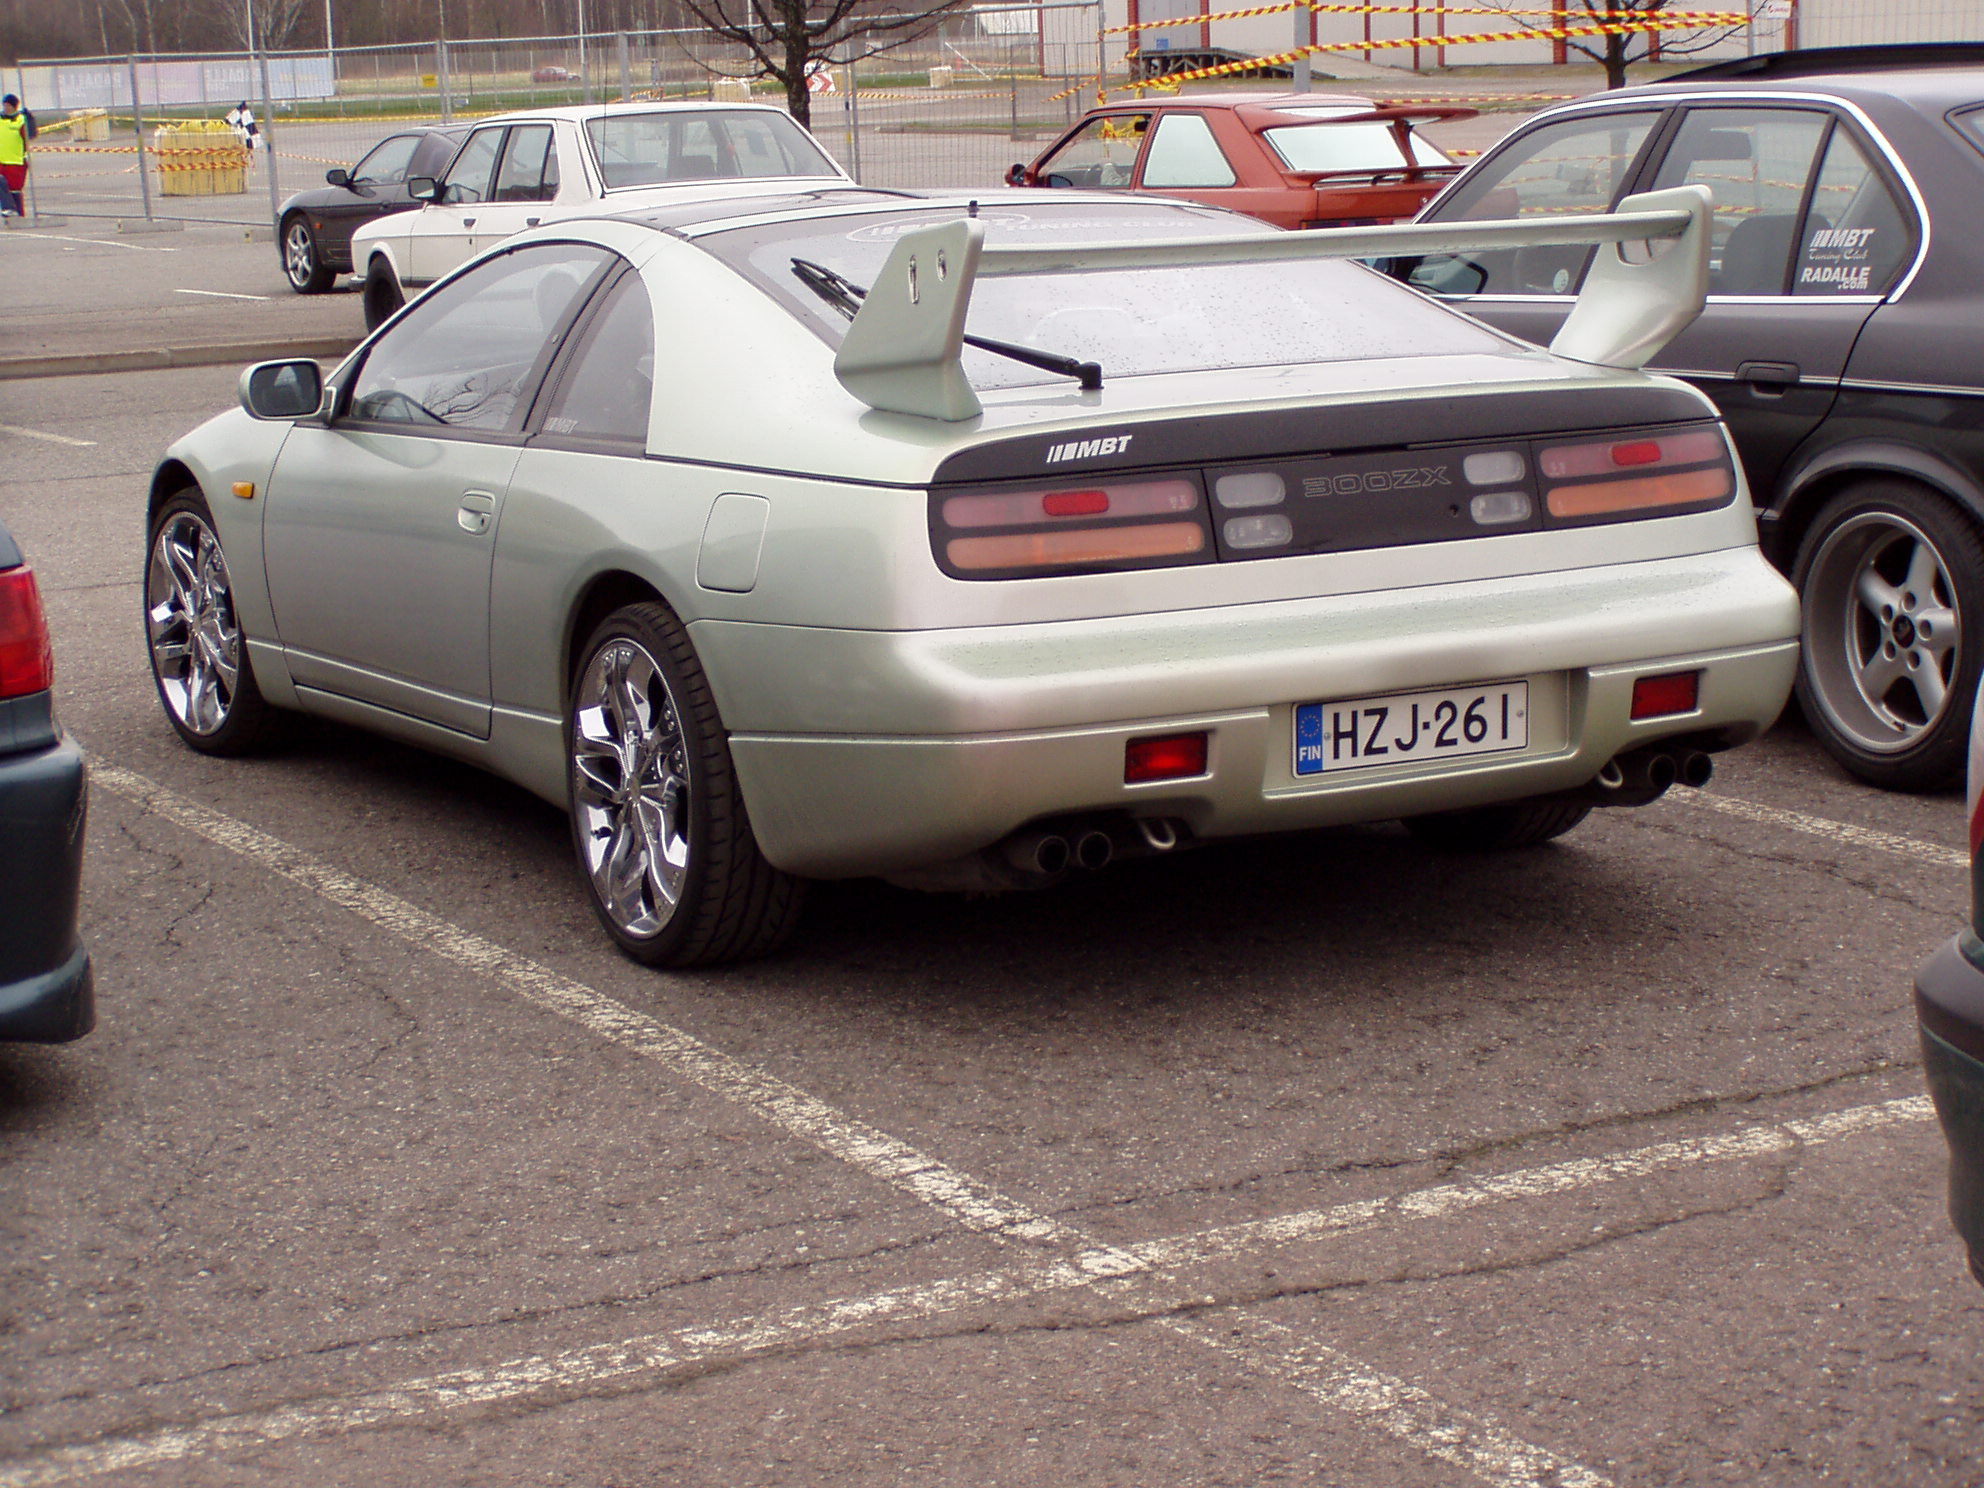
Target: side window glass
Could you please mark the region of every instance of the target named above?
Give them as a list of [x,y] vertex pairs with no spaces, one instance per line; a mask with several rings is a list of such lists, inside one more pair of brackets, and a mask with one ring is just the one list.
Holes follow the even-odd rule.
[[504,132],[503,128],[490,128],[472,133],[451,167],[442,186],[440,204],[451,205],[480,202],[489,199],[498,149]]
[[550,339],[582,290],[611,255],[591,246],[556,243],[533,245],[500,255],[425,294],[370,350],[352,387],[351,418],[424,430],[440,427],[501,432],[515,427],[534,371]]
[[497,176],[494,200],[529,202],[549,199],[544,182],[547,160],[553,158],[551,150],[552,131],[550,125],[521,125],[512,128]]
[[556,436],[601,439],[644,448],[648,431],[654,372],[655,336],[649,296],[638,273],[628,273],[610,290],[584,333],[585,338],[552,398],[543,426],[545,432]]
[[1160,118],[1145,161],[1142,184],[1147,188],[1215,188],[1235,185],[1237,177],[1219,145],[1208,122],[1198,114],[1173,113]]
[[[1609,211],[1660,115],[1656,110],[1567,120],[1539,129],[1515,143],[1441,205],[1438,221],[1498,220]],[[1591,250],[1583,247],[1545,246],[1424,259],[1411,273],[1409,282],[1437,293],[1568,294],[1576,289]]]
[[366,155],[350,173],[353,184],[395,184],[406,176],[418,139],[415,135],[389,137]]
[[406,172],[407,177],[418,176],[438,177],[448,164],[460,141],[443,134],[435,133],[420,137]]
[[1778,295],[1786,292],[1799,218],[1814,161],[1830,120],[1826,114],[1814,111],[1699,108],[1690,112],[1673,138],[1654,182],[1655,189],[1688,184],[1706,184],[1713,193],[1709,293],[1728,295]]
[[1132,173],[1152,116],[1148,114],[1102,116],[1092,120],[1044,163],[1038,174],[1043,185],[1087,189],[1128,188],[1132,182]]
[[1909,215],[1844,126],[1835,128],[1819,172],[1793,280],[1793,294],[1801,296],[1880,294],[1887,292],[1915,252]]

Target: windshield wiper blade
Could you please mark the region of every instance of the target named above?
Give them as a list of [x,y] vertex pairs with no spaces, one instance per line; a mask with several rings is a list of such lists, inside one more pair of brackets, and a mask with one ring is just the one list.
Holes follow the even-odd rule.
[[[1046,371],[1076,379],[1084,391],[1100,390],[1102,383],[1101,364],[967,333],[962,338],[965,344]],[[813,292],[851,321],[868,291],[827,267],[795,256],[791,261],[793,274]]]

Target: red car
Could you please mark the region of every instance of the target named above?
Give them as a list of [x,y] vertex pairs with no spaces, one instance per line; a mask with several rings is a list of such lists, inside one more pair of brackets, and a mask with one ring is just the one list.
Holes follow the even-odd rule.
[[1413,130],[1415,121],[1471,118],[1478,110],[1446,105],[1398,105],[1341,93],[1227,93],[1120,103],[1093,109],[1031,164],[1014,164],[1007,178],[1013,186],[1127,190],[1224,206],[1290,229],[1373,224],[1412,218],[1460,167]]

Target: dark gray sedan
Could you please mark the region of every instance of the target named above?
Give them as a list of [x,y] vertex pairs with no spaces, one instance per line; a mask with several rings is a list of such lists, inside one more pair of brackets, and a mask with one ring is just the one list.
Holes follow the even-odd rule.
[[91,963],[78,935],[78,909],[86,804],[86,781],[81,751],[59,730],[52,707],[52,653],[36,580],[4,525],[0,525],[0,1039],[56,1042],[80,1038],[95,1025]]
[[378,218],[418,206],[405,185],[410,178],[439,176],[452,159],[467,129],[463,128],[411,128],[382,140],[348,171],[337,167],[326,172],[326,185],[291,195],[279,209],[277,237],[286,277],[298,294],[326,292],[340,274],[352,271],[351,238],[357,228]]
[[[1686,184],[1709,185],[1716,202],[1707,308],[1652,364],[1694,382],[1714,400],[1736,441],[1760,509],[1765,550],[1800,588],[1805,613],[1798,693],[1815,732],[1846,769],[1876,785],[1906,789],[1940,788],[1958,778],[1984,651],[1984,367],[1977,355],[1984,297],[1984,44],[1810,50],[1746,59],[1587,99],[1542,113],[1469,168],[1420,219],[1445,222],[1603,210],[1627,194]],[[1546,343],[1567,315],[1592,259],[1586,248],[1537,248],[1398,262],[1399,272],[1500,328]]]

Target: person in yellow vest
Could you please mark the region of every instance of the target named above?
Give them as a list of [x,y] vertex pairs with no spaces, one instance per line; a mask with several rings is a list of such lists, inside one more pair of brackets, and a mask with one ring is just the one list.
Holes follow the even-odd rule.
[[19,97],[9,93],[0,100],[0,216],[24,215],[28,144],[36,132],[32,114],[21,107]]

